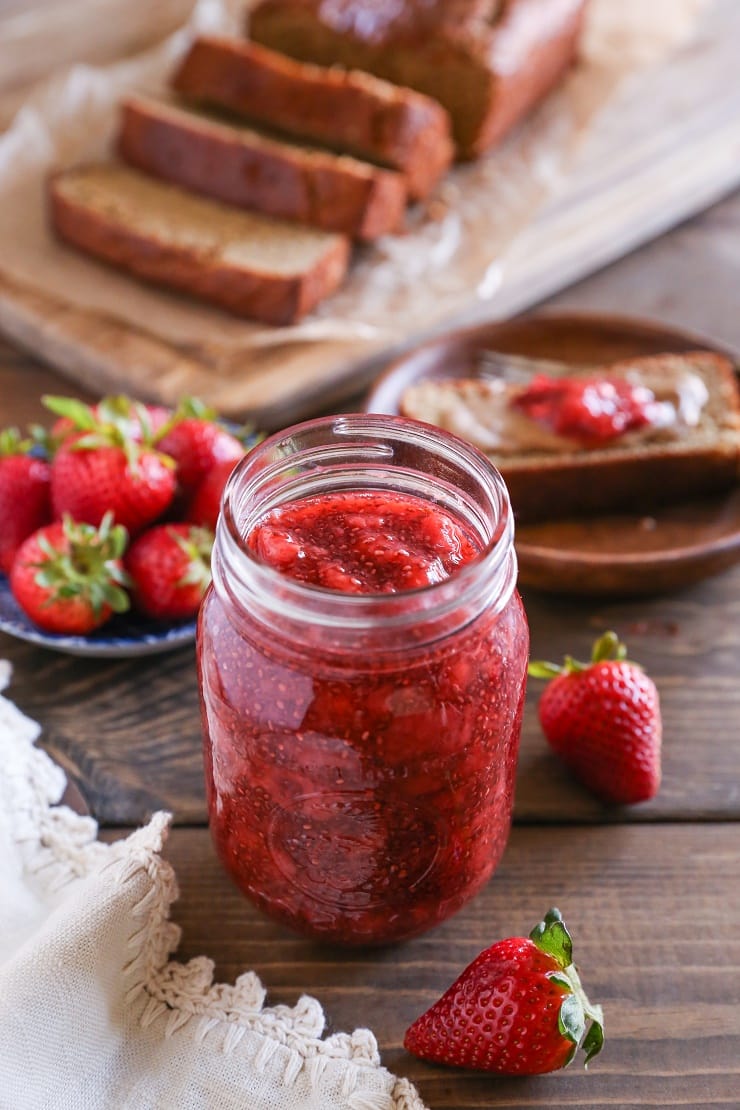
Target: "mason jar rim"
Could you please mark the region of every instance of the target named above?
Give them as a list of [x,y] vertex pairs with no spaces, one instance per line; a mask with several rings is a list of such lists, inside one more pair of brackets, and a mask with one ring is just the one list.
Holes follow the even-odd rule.
[[[463,604],[478,612],[489,605],[503,610],[514,589],[517,569],[513,543],[514,525],[508,492],[499,471],[476,447],[442,429],[409,418],[379,414],[352,413],[314,418],[273,434],[249,451],[232,472],[224,491],[213,554],[213,585],[253,616],[275,617],[348,631],[371,628],[400,629],[423,620],[446,619]],[[403,489],[446,509],[473,527],[482,551],[444,581],[397,593],[346,593],[300,582],[259,560],[245,542],[254,525],[276,506],[338,488],[388,490],[400,481]],[[399,467],[394,461],[397,449],[417,449],[450,469],[457,467],[477,484],[488,505],[474,505],[475,497],[416,467]]]

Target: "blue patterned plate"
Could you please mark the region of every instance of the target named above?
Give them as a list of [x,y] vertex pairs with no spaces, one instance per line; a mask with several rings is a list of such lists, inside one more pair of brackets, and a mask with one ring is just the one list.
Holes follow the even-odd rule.
[[102,658],[122,658],[167,652],[191,644],[195,639],[196,621],[167,624],[156,622],[130,614],[116,615],[102,628],[89,636],[53,634],[45,632],[33,624],[21,610],[11,592],[7,578],[0,574],[0,630],[16,638],[47,648],[72,655]]

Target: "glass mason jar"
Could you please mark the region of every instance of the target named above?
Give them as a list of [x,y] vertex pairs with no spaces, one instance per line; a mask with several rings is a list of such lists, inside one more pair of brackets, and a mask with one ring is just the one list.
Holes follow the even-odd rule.
[[[201,609],[197,641],[210,827],[219,856],[241,889],[266,913],[305,935],[353,945],[389,942],[421,933],[454,913],[484,885],[503,853],[510,826],[528,653],[528,628],[516,585],[512,513],[503,479],[483,455],[461,440],[423,424],[394,417],[360,414],[314,419],[270,438],[247,454],[227,483],[214,549],[213,581]],[[396,593],[345,593],[303,583],[256,559],[247,542],[256,524],[279,506],[343,492],[371,491],[375,506],[399,494],[422,500],[430,518],[443,511],[462,525],[481,552],[442,582]]]

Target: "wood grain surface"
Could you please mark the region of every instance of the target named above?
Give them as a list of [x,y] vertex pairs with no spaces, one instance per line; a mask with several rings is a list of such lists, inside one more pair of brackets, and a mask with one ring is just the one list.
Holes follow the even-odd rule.
[[[293,1004],[309,985],[319,994],[331,1032],[367,1024],[376,1034],[385,1066],[412,1079],[431,1110],[523,1110],[588,1107],[592,1110],[698,1110],[711,1107],[737,1110],[740,1087],[740,1009],[737,994],[740,941],[736,925],[740,911],[740,833],[736,824],[668,825],[658,827],[515,829],[499,869],[489,886],[453,919],[421,938],[385,950],[354,952],[319,947],[268,921],[243,900],[219,867],[209,841],[197,831],[176,829],[165,852],[181,877],[181,895],[172,916],[183,928],[180,959],[216,951],[216,977],[231,982],[246,967],[254,968],[269,987],[268,1003]],[[405,1027],[452,982],[464,965],[494,939],[513,932],[525,935],[551,905],[558,905],[574,935],[574,953],[588,996],[605,1007],[606,1047],[587,1072],[576,1066],[556,1075],[526,1079],[504,1079],[430,1066],[412,1058],[401,1048]]]
[[[529,691],[518,779],[516,824],[501,865],[489,886],[454,918],[418,940],[380,951],[347,953],[317,946],[266,920],[242,898],[215,860],[204,818],[196,687],[192,649],[141,661],[77,660],[30,647],[0,634],[0,654],[15,664],[10,696],[43,726],[42,743],[68,771],[112,839],[161,805],[172,807],[176,821],[166,853],[175,865],[181,894],[173,915],[184,930],[179,956],[211,955],[219,978],[230,981],[249,967],[261,974],[272,1002],[294,1003],[303,992],[319,997],[331,1031],[367,1025],[378,1035],[384,1065],[414,1080],[430,1110],[575,1110],[738,1110],[740,1103],[740,707],[740,566],[688,590],[647,601],[580,601],[525,593],[535,657],[558,658],[566,651],[582,655],[599,630],[615,626],[655,678],[661,693],[665,729],[663,786],[656,801],[624,811],[602,809],[570,781],[545,748],[536,720],[534,683]],[[560,907],[574,934],[576,958],[590,995],[605,1006],[608,1044],[587,1073],[575,1067],[552,1076],[512,1081],[427,1066],[406,1055],[401,1046],[404,1029],[482,948],[501,935],[527,931],[552,903]],[[728,345],[740,345],[736,292],[740,281],[740,194],[557,299],[558,306],[636,313],[709,333]],[[41,394],[65,386],[37,362],[0,345],[0,423],[39,418]]]

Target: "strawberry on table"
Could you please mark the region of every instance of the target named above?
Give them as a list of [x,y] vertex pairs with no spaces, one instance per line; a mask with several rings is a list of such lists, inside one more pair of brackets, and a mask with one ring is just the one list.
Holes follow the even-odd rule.
[[467,967],[440,999],[408,1028],[403,1044],[410,1053],[430,1062],[488,1071],[508,1075],[533,1075],[554,1071],[569,1064],[581,1045],[587,1064],[602,1048],[604,1039],[602,1010],[588,1002],[572,959],[572,942],[558,909],[552,909],[527,937],[506,938],[488,947]]
[[98,529],[88,524],[74,522],[69,518],[44,526],[26,539],[17,552],[10,575],[11,590],[21,608],[31,620],[44,630],[56,633],[86,635],[106,622],[114,612],[126,612],[130,603],[125,588],[127,580],[121,561],[127,541],[126,529],[113,523],[112,514],[106,514]]
[[191,492],[216,464],[229,460],[234,463],[246,453],[241,441],[218,423],[213,412],[194,399],[188,399],[178,409],[156,438],[158,448],[174,459],[177,467],[177,481],[183,491]]
[[210,530],[183,523],[157,525],[145,532],[134,541],[127,554],[125,564],[132,583],[132,594],[135,605],[141,612],[155,619],[176,620],[191,618],[195,615],[210,580],[210,558],[214,535]]
[[9,428],[0,432],[0,571],[8,575],[16,553],[22,542],[31,534],[51,520],[50,476],[52,471],[47,460],[32,455],[32,441],[22,439],[17,429]]
[[614,632],[606,632],[594,645],[591,662],[584,665],[567,656],[563,666],[545,662],[531,662],[529,668],[530,677],[550,679],[541,696],[538,711],[545,739],[582,784],[603,801],[614,804],[633,804],[650,799],[657,794],[661,780],[661,755],[662,727],[659,697],[655,684],[637,664],[626,659],[626,649]]
[[48,397],[43,399],[51,410],[73,422],[77,431],[66,437],[56,453],[52,463],[51,490],[53,514],[58,518],[68,513],[76,520],[98,525],[107,512],[112,512],[114,519],[131,533],[136,533],[162,515],[172,502],[176,486],[174,465],[171,459],[147,442],[130,438],[125,419],[119,422],[103,419],[90,407],[68,398]]

